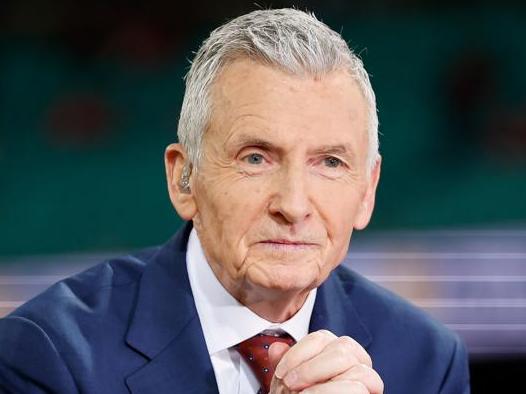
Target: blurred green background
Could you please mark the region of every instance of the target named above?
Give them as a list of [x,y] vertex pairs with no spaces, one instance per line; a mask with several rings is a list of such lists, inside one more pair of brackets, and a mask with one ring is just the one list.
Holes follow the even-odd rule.
[[[170,205],[165,186],[163,156],[165,146],[176,139],[176,127],[184,87],[183,78],[193,53],[212,28],[241,13],[258,8],[250,2],[224,1],[219,4],[200,0],[187,4],[154,0],[141,6],[120,1],[88,2],[3,1],[0,48],[0,257],[22,255],[103,250],[124,250],[164,242],[181,223]],[[362,57],[377,92],[383,161],[382,177],[371,229],[488,228],[525,228],[526,222],[526,7],[521,2],[483,1],[472,7],[468,2],[373,1],[362,4],[345,1],[272,1],[273,8],[292,5],[312,11],[341,34]]]

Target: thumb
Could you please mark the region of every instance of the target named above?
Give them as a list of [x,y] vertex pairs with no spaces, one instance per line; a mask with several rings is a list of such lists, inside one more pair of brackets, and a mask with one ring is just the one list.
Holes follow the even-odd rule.
[[[273,369],[275,369],[284,355],[290,348],[288,344],[280,342],[274,342],[270,347],[268,352],[270,364]],[[283,377],[279,377],[277,378],[281,378]]]
[[[282,359],[285,354],[290,348],[289,344],[279,342],[275,342],[270,346],[268,354],[271,367],[274,371]],[[290,393],[286,387],[282,384],[282,380],[283,376],[277,376],[275,371],[271,381],[270,394],[281,394]]]

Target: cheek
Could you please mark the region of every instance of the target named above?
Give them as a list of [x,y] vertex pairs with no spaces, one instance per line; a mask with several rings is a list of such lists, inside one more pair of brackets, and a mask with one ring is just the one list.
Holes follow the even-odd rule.
[[214,239],[217,244],[216,248],[221,249],[222,257],[237,255],[237,260],[242,260],[247,236],[251,234],[258,228],[266,209],[262,192],[263,188],[259,182],[255,182],[251,179],[230,177],[229,180],[221,179],[203,183],[196,190],[196,198],[198,213],[196,217],[202,232],[207,232],[209,239]]
[[355,219],[359,211],[361,203],[361,194],[356,184],[352,187],[339,185],[338,190],[330,190],[325,185],[325,189],[319,189],[327,191],[321,195],[318,200],[318,210],[326,230],[328,239],[326,254],[328,265],[333,268],[340,263],[347,253]]
[[323,190],[320,186],[320,190],[326,191],[319,195],[317,200],[320,213],[323,219],[326,223],[329,234],[335,236],[338,234],[347,233],[352,230],[354,221],[359,211],[361,204],[361,193],[358,192],[357,188],[347,187],[331,188],[335,190],[332,190],[326,187]]
[[226,203],[232,199],[229,193],[215,192],[212,188],[208,188],[196,198],[197,204],[197,219],[202,232],[206,232],[219,243],[224,243],[225,237],[229,237],[232,233],[229,229],[235,212],[235,205]]

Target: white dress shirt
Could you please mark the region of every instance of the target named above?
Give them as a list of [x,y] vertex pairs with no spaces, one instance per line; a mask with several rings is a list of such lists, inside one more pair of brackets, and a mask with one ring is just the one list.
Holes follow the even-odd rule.
[[186,258],[190,284],[217,382],[220,394],[256,394],[261,385],[246,362],[233,347],[237,344],[257,334],[266,330],[286,332],[298,341],[308,334],[308,329],[316,295],[316,288],[310,292],[303,306],[295,315],[285,322],[281,323],[272,323],[262,318],[240,303],[221,285],[209,265],[204,254],[196,230],[192,229],[189,239]]

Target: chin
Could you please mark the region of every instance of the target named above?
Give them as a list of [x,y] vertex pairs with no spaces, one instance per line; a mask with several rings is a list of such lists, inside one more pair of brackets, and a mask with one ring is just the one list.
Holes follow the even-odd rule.
[[282,292],[296,292],[310,289],[316,287],[316,279],[318,278],[310,274],[304,270],[300,273],[298,267],[282,267],[273,266],[269,267],[254,267],[248,278],[250,283],[260,288]]

